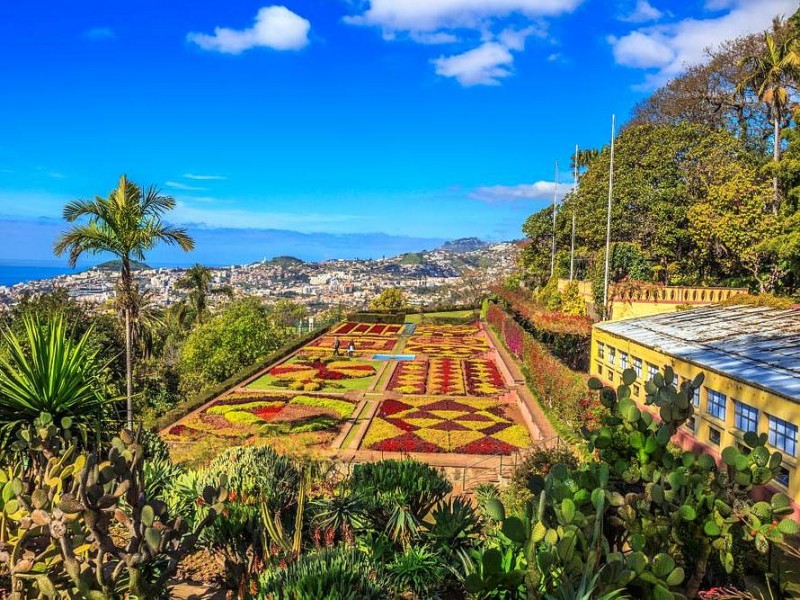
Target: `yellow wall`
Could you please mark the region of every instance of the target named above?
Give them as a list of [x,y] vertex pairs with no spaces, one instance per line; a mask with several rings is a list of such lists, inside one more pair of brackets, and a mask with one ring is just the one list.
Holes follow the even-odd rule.
[[[749,293],[746,288],[732,288],[646,285],[639,288],[623,289],[613,284],[610,289],[611,320],[617,320],[673,312],[680,306],[703,306],[722,302],[736,295]],[[579,294],[588,304],[593,305],[594,301],[591,282],[586,280],[578,281]],[[569,279],[558,279],[558,290],[562,292],[569,283]]]
[[[685,426],[685,434],[694,436],[697,441],[717,452],[726,447],[742,443],[743,433],[734,427],[735,402],[740,401],[758,409],[758,433],[768,432],[768,414],[795,424],[800,423],[800,405],[793,401],[721,374],[634,343],[626,339],[595,328],[592,336],[590,372],[615,386],[621,384],[621,352],[628,353],[628,367],[634,368],[634,357],[642,359],[642,375],[634,385],[633,396],[637,402],[644,403],[645,399],[644,383],[649,380],[648,365],[654,365],[660,370],[670,364],[681,382],[702,372],[706,375],[700,394],[700,406],[695,408],[696,425],[693,432]],[[783,466],[789,470],[789,484],[788,489],[774,481],[775,488],[785,490],[796,502],[800,502],[800,473],[797,469],[797,458],[784,454]],[[708,389],[723,393],[727,397],[725,419],[720,420],[707,413]],[[709,441],[710,427],[720,430],[720,445],[714,445]],[[598,352],[600,343],[604,344],[604,358],[599,358]],[[610,347],[615,348],[614,365],[610,359]]]

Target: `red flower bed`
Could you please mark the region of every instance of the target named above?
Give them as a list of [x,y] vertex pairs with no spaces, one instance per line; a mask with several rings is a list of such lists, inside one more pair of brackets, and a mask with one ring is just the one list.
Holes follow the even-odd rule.
[[336,334],[344,335],[351,332],[357,325],[354,321],[345,323],[337,329],[335,331]]
[[408,433],[389,439],[381,441],[373,445],[371,449],[382,451],[401,452],[416,452],[435,453],[443,451],[438,446],[420,438],[413,433],[409,432]]
[[386,329],[384,331],[385,334],[394,335],[398,334],[401,330],[403,326],[402,325],[394,324],[389,324],[391,325],[386,325]]
[[171,435],[180,436],[186,433],[190,429],[183,425],[179,424],[175,425],[168,430],[168,433]]
[[370,330],[370,334],[381,335],[385,332],[386,328],[386,325],[380,324],[374,324]]
[[456,450],[457,453],[474,454],[497,455],[507,455],[511,454],[517,449],[513,446],[500,440],[487,436],[468,444]]
[[[469,395],[482,396],[493,396],[505,388],[505,383],[494,361],[490,360],[478,361],[471,360],[464,362],[464,369],[467,385],[467,392]],[[478,368],[479,365],[483,366],[487,372]]]
[[388,399],[382,403],[381,408],[381,416],[389,416],[394,414],[400,412],[407,410],[411,408],[411,406],[402,402],[396,400]]
[[277,407],[265,407],[253,410],[252,413],[258,417],[264,420],[269,420],[283,410],[284,406],[279,406]]
[[354,333],[366,333],[369,329],[372,326],[369,324],[361,323],[356,325],[356,326],[353,330]]

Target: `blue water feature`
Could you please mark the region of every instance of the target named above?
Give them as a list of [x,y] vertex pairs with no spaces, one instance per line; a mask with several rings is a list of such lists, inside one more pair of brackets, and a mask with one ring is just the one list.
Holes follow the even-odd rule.
[[371,357],[375,360],[389,360],[408,361],[412,361],[415,359],[415,355],[411,354],[376,354]]
[[416,326],[416,324],[411,323],[407,323],[401,331],[401,335],[410,335],[414,333]]

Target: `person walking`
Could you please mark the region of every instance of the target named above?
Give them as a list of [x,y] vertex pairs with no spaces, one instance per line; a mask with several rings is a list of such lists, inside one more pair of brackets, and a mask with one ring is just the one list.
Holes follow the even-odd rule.
[[333,356],[337,357],[339,356],[340,342],[340,341],[337,335],[334,340],[333,347]]
[[355,344],[353,340],[350,340],[350,341],[347,348],[348,355],[351,359],[354,355],[355,351]]

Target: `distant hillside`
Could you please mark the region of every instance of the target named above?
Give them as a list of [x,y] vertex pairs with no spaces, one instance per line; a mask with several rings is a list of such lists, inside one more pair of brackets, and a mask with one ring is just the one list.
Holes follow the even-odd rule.
[[[120,260],[110,260],[92,267],[92,269],[104,271],[117,271],[121,269],[122,264]],[[152,269],[148,264],[135,261],[131,261],[131,267],[133,271]]]
[[291,256],[278,256],[271,259],[270,263],[278,266],[285,267],[296,266],[304,264],[304,261],[298,258]]
[[402,255],[400,259],[399,264],[404,265],[417,265],[425,263],[425,258],[424,253],[407,253]]
[[483,248],[490,245],[475,237],[470,237],[466,238],[462,238],[446,242],[439,248],[442,250],[457,253],[466,253]]

